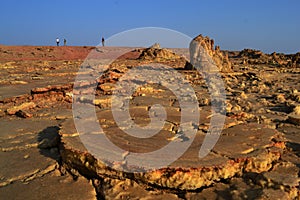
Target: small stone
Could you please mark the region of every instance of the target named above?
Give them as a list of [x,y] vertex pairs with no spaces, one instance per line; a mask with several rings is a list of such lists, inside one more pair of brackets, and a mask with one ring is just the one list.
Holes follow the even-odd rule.
[[237,105],[233,106],[234,107],[230,110],[233,112],[239,112],[243,109],[238,105]]
[[295,95],[294,100],[299,103],[300,103],[300,95]]
[[109,94],[113,92],[115,88],[115,85],[111,83],[106,83],[102,84],[99,86],[102,91],[107,94]]
[[292,92],[293,94],[297,94],[298,92],[298,90],[297,89],[293,89]]
[[226,101],[225,104],[226,113],[227,111],[228,113],[231,112],[231,111],[233,107],[233,105],[228,101]]
[[10,81],[10,84],[28,84],[28,82],[22,81]]
[[4,111],[0,109],[0,117],[1,117],[5,116],[5,112]]
[[259,115],[260,114],[266,113],[266,109],[262,108],[261,108],[256,111]]
[[32,114],[22,110],[20,110],[14,114],[16,115],[16,116],[24,118],[30,118],[34,115]]
[[43,80],[44,78],[39,76],[35,76],[30,78],[33,80]]
[[280,103],[284,103],[286,100],[284,94],[279,94],[276,96],[276,100]]
[[68,118],[68,116],[64,115],[59,115],[55,116],[55,119],[58,120],[63,120]]
[[242,97],[240,98],[246,99],[249,97],[244,93],[246,92],[241,92],[240,96]]
[[65,96],[73,98],[73,93],[71,92],[67,92],[66,91]]
[[42,139],[42,140],[40,143],[39,141],[38,148],[44,149],[47,149],[55,147],[58,145],[59,139],[58,137],[55,137],[50,139],[46,138]]
[[300,105],[296,106],[293,110],[293,113],[297,115],[300,115]]
[[288,121],[293,124],[298,125],[300,125],[300,105],[297,105],[293,110],[293,112],[288,115]]
[[50,147],[49,143],[50,145],[50,143],[49,139],[46,138],[42,140],[38,145],[39,148],[45,149]]
[[200,99],[199,100],[199,106],[206,106],[210,104],[210,100],[207,98],[202,98]]

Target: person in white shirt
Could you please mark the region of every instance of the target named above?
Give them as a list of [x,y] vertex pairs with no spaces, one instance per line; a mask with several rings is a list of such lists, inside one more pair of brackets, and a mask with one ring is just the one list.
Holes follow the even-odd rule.
[[56,37],[56,42],[57,46],[59,46],[59,42],[60,42],[58,37],[57,39]]

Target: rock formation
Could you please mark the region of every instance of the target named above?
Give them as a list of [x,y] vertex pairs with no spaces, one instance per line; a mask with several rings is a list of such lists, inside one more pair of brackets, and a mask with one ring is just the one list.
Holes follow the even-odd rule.
[[165,60],[180,59],[180,56],[167,49],[163,49],[159,48],[157,48],[161,46],[155,44],[149,48],[144,49],[139,57],[139,59],[144,60],[153,60],[157,61],[161,60]]
[[266,56],[265,55],[263,52],[262,52],[258,50],[252,49],[244,49],[239,53],[238,57],[244,57],[252,59],[258,59]]
[[261,51],[253,49],[242,49],[244,50],[240,51],[236,57],[242,59],[242,64],[267,64],[275,66],[298,67],[300,63],[300,61],[299,57],[300,53],[299,52],[295,54],[289,54],[278,53],[274,52],[270,54],[266,54]]
[[[206,62],[210,62],[212,64],[216,65],[220,71],[224,72],[228,72],[232,71],[232,67],[227,54],[223,54],[220,50],[220,46],[215,46],[215,49],[214,46],[214,40],[209,38],[208,36],[205,37],[200,34],[200,35],[194,38],[190,45],[190,49],[193,49],[194,54],[200,53],[195,49],[201,49],[207,53],[201,52],[202,56],[201,57],[202,61]],[[191,55],[191,60],[200,56],[198,55]],[[209,55],[212,59],[208,58]],[[205,71],[210,69],[204,69]]]
[[157,49],[161,49],[161,47],[159,43],[156,43],[151,46],[149,47],[152,48]]
[[288,119],[288,121],[294,124],[299,125],[300,125],[300,105],[296,106],[293,110],[293,112],[289,114]]

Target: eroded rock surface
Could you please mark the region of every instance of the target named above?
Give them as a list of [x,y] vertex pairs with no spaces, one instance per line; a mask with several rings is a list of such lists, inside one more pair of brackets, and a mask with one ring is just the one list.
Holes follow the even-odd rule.
[[[191,85],[197,97],[200,117],[198,126],[193,126],[196,136],[188,149],[179,159],[167,166],[153,171],[134,173],[120,171],[115,169],[126,167],[126,158],[132,152],[148,152],[162,147],[171,142],[180,143],[190,139],[180,134],[180,123],[181,109],[177,98],[171,91],[161,85],[148,82],[137,89],[130,99],[130,112],[132,120],[139,125],[146,126],[149,122],[150,105],[160,104],[166,109],[167,119],[160,133],[153,137],[142,140],[125,134],[117,125],[111,111],[111,96],[119,79],[131,69],[142,64],[150,63],[151,59],[139,59],[142,51],[130,52],[112,64],[108,71],[99,79],[94,101],[88,101],[83,98],[78,100],[95,107],[97,118],[108,138],[128,153],[124,153],[124,162],[103,162],[83,145],[75,128],[72,111],[73,81],[83,57],[73,55],[74,60],[54,59],[59,54],[54,47],[39,47],[33,50],[31,46],[26,53],[14,56],[15,49],[1,48],[0,55],[10,54],[9,60],[1,59],[0,117],[1,137],[0,196],[6,199],[59,199],[233,199],[299,199],[299,183],[300,149],[298,114],[300,85],[299,80],[300,69],[297,63],[297,55],[275,55],[266,62],[265,56],[259,52],[227,52],[231,68],[222,76],[226,89],[226,117],[223,131],[216,145],[208,155],[202,159],[198,158],[199,149],[209,129],[212,115],[211,108],[212,101],[205,79],[195,70],[185,69],[186,60],[178,59],[159,59],[159,63],[170,65],[180,73]],[[218,54],[219,64],[227,59],[218,49],[214,50],[214,45],[211,39],[201,37],[202,44],[212,56]],[[295,59],[297,64],[292,66],[280,61],[289,58]],[[38,55],[44,54],[34,61],[31,51]],[[242,63],[245,57],[250,60],[256,60],[254,65],[251,61]],[[179,81],[176,77],[172,77],[173,84]],[[89,123],[89,119],[85,118],[81,123]],[[114,49],[105,48],[113,53]],[[249,54],[257,55],[254,59]],[[27,57],[33,60],[23,59]]]
[[[209,38],[208,36],[205,37],[200,34],[199,36],[195,37],[191,43],[190,48],[193,49],[191,57],[193,57],[202,60],[203,64],[203,71],[208,71],[211,69],[204,67],[206,66],[205,62],[213,63],[213,64],[217,66],[220,71],[225,72],[231,72],[232,70],[231,62],[229,61],[228,54],[220,51],[220,47],[218,46],[214,46],[214,40]],[[202,55],[198,55],[200,50],[204,52],[200,53]],[[212,59],[212,61],[209,60]]]
[[266,54],[261,51],[253,49],[244,49],[236,55],[237,58],[241,58],[243,64],[266,64],[280,66],[291,67],[295,67],[299,66],[300,62],[299,57],[299,53],[288,55],[287,55],[280,53],[273,52],[272,54]]
[[140,54],[139,59],[151,60],[154,61],[178,59],[180,58],[180,56],[167,49],[157,48],[157,46],[152,47],[148,48],[147,48],[141,52],[141,56]]

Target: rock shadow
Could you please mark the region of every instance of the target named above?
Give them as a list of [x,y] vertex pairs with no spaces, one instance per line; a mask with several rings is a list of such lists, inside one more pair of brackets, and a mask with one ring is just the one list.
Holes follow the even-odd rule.
[[59,151],[60,137],[59,133],[58,133],[60,129],[58,126],[52,126],[45,128],[45,129],[38,133],[38,139],[37,137],[38,145],[38,146],[40,153],[46,157],[52,158],[53,159],[60,163],[60,155]]
[[[253,181],[254,182],[258,181],[265,178],[261,174],[252,172],[249,172],[244,174],[244,175],[240,177],[243,183],[246,185],[250,186],[249,188],[240,189],[238,185],[230,180],[223,180],[222,182],[227,185],[229,185],[229,187],[225,189],[221,190],[216,188],[215,192],[220,199],[247,199],[258,199],[262,198],[263,192],[263,188],[261,187],[252,187],[249,185],[253,185]],[[235,191],[240,191],[238,192]]]
[[277,105],[273,107],[269,107],[268,109],[275,112],[279,112],[283,113],[288,114],[291,112],[292,112],[292,108],[288,107],[284,104],[281,104]]
[[300,144],[295,142],[287,142],[287,146],[292,149],[293,152],[299,157],[300,157]]

